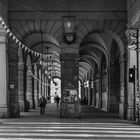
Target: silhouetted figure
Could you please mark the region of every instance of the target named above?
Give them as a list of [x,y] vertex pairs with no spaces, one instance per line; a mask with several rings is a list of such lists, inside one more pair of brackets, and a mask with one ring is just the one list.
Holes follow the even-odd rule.
[[58,95],[55,97],[56,107],[59,108],[59,104],[60,98]]
[[47,103],[48,103],[52,102],[50,101],[50,97],[48,95],[47,99]]
[[41,95],[40,100],[39,98],[40,110],[40,114],[44,114],[45,113],[45,109],[47,102],[47,101],[44,96],[45,95]]
[[88,99],[87,101],[86,97],[84,97],[84,105],[87,105],[88,103]]
[[88,103],[88,101],[85,96],[84,99],[81,99],[81,105],[87,105]]

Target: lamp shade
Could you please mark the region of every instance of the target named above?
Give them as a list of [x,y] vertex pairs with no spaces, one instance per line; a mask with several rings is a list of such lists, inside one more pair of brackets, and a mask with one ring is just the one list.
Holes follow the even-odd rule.
[[76,17],[74,16],[64,16],[62,17],[63,21],[64,31],[66,34],[71,34],[72,32],[72,35],[75,31],[75,27]]

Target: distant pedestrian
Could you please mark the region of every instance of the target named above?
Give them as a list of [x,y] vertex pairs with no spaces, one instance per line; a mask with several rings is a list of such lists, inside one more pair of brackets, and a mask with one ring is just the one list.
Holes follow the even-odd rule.
[[60,97],[58,95],[55,97],[56,107],[59,108]]
[[41,115],[45,113],[45,109],[47,102],[47,101],[44,96],[45,95],[41,95],[40,99],[39,100],[40,109],[40,113]]

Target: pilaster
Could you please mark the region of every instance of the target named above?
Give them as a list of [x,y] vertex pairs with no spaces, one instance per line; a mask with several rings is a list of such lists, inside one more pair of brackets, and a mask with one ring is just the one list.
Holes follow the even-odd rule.
[[[35,107],[39,106],[38,105],[38,92],[37,88],[38,82],[36,78],[35,79],[34,77],[34,97]],[[35,64],[34,69],[35,78],[36,77],[37,77],[37,69]]]
[[8,51],[9,67],[9,99],[10,113],[10,117],[19,117],[20,115],[20,109],[18,99],[18,47],[12,39],[9,39],[8,46]]
[[30,71],[32,71],[32,69],[31,64],[28,64],[27,77],[26,81],[27,79],[27,84],[26,88],[27,86],[26,91],[26,98],[29,106],[27,107],[30,109],[34,108],[33,107],[33,94],[32,89],[33,91],[32,86],[32,77]]
[[80,117],[80,111],[81,113],[80,104],[78,89],[78,79],[79,71],[77,57],[78,59],[79,55],[74,53],[66,54],[68,53],[65,53],[61,54],[61,92],[62,90],[61,99],[61,111],[60,113],[61,117]]
[[7,57],[7,53],[6,49],[7,49],[6,39],[6,35],[5,31],[1,29],[0,32],[0,75],[1,73],[0,80],[1,81],[0,88],[0,118],[4,118],[9,117],[9,109],[8,102],[9,104],[8,97],[9,99],[8,92],[8,70]]
[[21,112],[25,111],[25,107],[24,96],[24,66],[23,62],[19,62],[18,65],[18,95],[20,107],[20,112]]

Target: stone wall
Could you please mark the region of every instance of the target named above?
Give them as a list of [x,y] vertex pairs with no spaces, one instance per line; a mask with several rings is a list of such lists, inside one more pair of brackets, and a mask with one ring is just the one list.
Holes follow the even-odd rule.
[[8,0],[0,0],[0,16],[1,16],[6,20],[7,20],[7,16],[8,6]]
[[20,114],[19,113],[20,110],[18,100],[18,48],[16,43],[15,45],[15,42],[11,39],[9,39],[8,46],[8,54],[9,70],[9,87],[10,85],[9,90],[9,105],[10,113],[10,117],[19,117]]
[[140,28],[140,0],[128,0],[127,2],[127,6],[128,14],[127,12],[128,18],[128,23],[130,26],[134,26],[138,28],[139,26]]
[[[42,11],[97,11],[95,10],[99,9],[103,11],[121,10],[125,10],[126,4],[125,6],[126,0],[114,0],[112,3],[112,0],[108,0],[107,2],[104,0],[81,0],[47,0],[28,0],[18,0],[18,2],[12,1],[11,0],[9,4],[9,8],[10,12],[12,10],[17,11],[15,10],[28,11],[26,10],[31,11],[33,10],[31,9],[35,9],[39,11],[41,10]],[[25,8],[28,4],[28,8],[29,9]],[[115,9],[114,7],[115,5]]]

